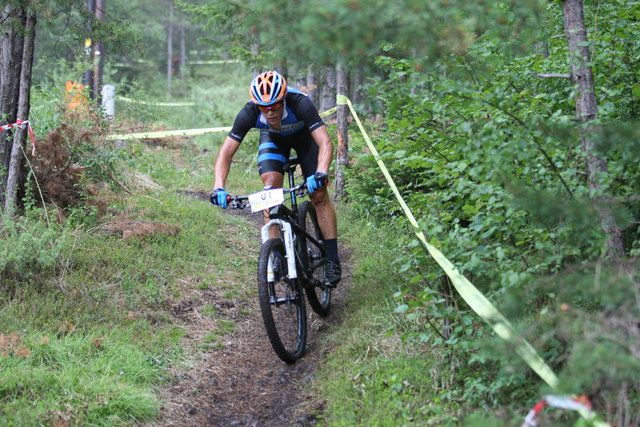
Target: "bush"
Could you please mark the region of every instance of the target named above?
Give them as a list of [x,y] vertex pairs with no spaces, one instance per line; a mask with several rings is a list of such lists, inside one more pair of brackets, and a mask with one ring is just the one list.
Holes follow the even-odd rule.
[[67,236],[49,227],[43,221],[30,219],[16,220],[5,218],[0,235],[0,278],[1,284],[22,284],[29,281],[35,277],[44,274],[52,274],[59,262],[68,241]]

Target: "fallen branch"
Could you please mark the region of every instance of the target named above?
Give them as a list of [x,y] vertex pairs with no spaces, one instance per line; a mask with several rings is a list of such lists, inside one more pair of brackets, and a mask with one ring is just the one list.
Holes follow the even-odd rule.
[[537,73],[536,76],[542,78],[560,78],[571,79],[571,75],[570,74],[556,73]]

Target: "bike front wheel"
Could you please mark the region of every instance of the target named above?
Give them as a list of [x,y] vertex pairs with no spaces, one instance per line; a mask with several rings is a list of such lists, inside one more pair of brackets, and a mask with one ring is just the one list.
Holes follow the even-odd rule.
[[[305,267],[312,275],[310,284],[306,287],[306,293],[309,304],[316,313],[323,317],[327,316],[330,310],[331,296],[331,288],[324,286],[324,274],[326,261],[319,246],[313,243],[308,238],[302,238],[302,249]],[[323,237],[318,222],[314,206],[311,202],[306,201],[300,204],[299,211],[299,226],[317,241],[322,241]]]
[[297,279],[289,279],[284,247],[282,239],[272,238],[262,244],[258,262],[258,286],[260,307],[265,328],[273,349],[280,359],[287,363],[293,363],[303,355],[305,350],[307,330],[306,319],[306,309],[302,290]]

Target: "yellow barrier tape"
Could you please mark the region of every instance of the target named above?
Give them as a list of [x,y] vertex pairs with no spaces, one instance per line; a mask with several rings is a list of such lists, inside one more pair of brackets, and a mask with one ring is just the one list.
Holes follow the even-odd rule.
[[163,102],[143,101],[135,100],[127,97],[117,96],[116,99],[123,102],[136,104],[145,105],[159,106],[166,107],[177,107],[194,106],[197,104],[193,102]]
[[428,252],[435,260],[449,277],[458,292],[472,309],[491,326],[498,336],[514,345],[517,352],[532,369],[552,388],[556,388],[559,382],[552,370],[536,352],[532,346],[518,334],[509,322],[473,284],[469,282],[445,256],[435,247],[428,243],[424,234],[408,206],[406,204],[388,171],[381,159],[378,152],[365,131],[360,120],[349,99],[342,95],[338,95],[337,104],[348,106],[368,146],[384,175],[395,196],[414,229],[415,234]]
[[[106,137],[107,140],[129,140],[138,139],[161,138],[176,136],[192,136],[210,133],[223,132],[229,132],[232,127],[218,127],[216,128],[206,128],[196,129],[180,130],[166,131],[144,132],[120,134],[113,134]],[[320,113],[320,117],[325,117],[335,113],[338,107],[334,107],[324,112]]]
[[[485,321],[489,324],[496,334],[504,340],[514,345],[516,352],[543,381],[553,388],[558,388],[559,380],[552,370],[537,353],[530,343],[520,336],[510,323],[472,283],[435,247],[428,243],[424,234],[410,209],[406,204],[385,165],[382,161],[377,150],[366,132],[351,102],[346,96],[337,95],[337,105],[347,105],[356,123],[376,161],[403,210],[414,229],[416,235],[424,247],[445,272],[458,292],[472,309]],[[594,412],[579,410],[580,415],[585,419],[592,422],[596,427],[611,427],[607,423],[600,420]]]
[[321,118],[322,117],[325,117],[330,115],[336,112],[337,111],[337,107],[334,107],[326,111],[319,114]]
[[119,134],[113,134],[106,137],[107,140],[128,140],[137,139],[162,138],[176,136],[192,136],[210,133],[223,132],[229,132],[232,127],[218,127],[216,128],[210,128],[194,129],[182,130],[164,131],[146,132]]

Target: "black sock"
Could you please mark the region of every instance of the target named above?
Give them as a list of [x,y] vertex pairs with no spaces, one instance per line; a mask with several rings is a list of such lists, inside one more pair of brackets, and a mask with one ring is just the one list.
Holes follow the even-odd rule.
[[339,262],[337,239],[338,238],[335,238],[331,239],[326,239],[324,240],[325,246],[327,250],[328,259],[338,262]]

